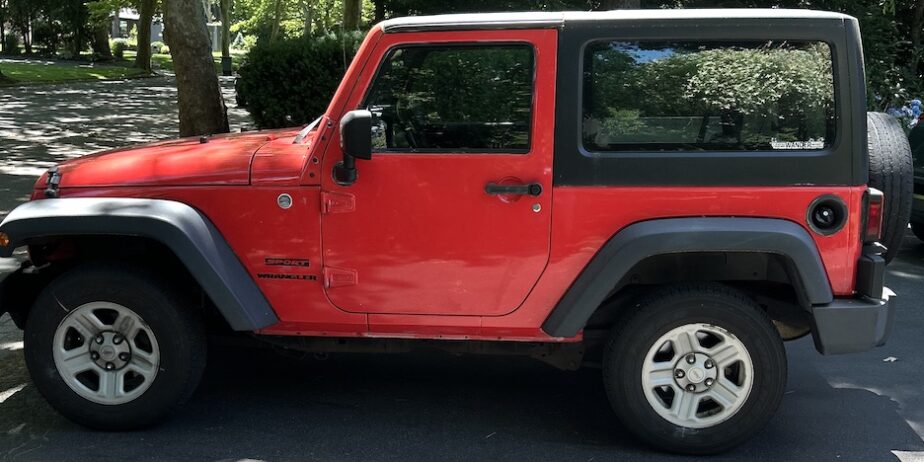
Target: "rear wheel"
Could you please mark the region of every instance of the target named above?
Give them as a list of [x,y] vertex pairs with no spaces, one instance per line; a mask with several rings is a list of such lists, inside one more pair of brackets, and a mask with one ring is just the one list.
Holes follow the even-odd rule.
[[884,204],[881,243],[887,247],[887,251],[883,256],[887,263],[894,259],[900,250],[902,239],[905,233],[910,219],[913,195],[913,175],[912,154],[908,139],[898,120],[888,114],[871,112],[867,114],[868,130],[869,176],[869,185],[883,192],[885,200]]
[[152,274],[124,267],[94,265],[75,268],[50,283],[37,300],[30,313],[24,334],[26,362],[37,389],[56,410],[69,419],[88,427],[110,430],[127,430],[152,424],[165,416],[190,396],[198,384],[206,359],[206,344],[202,326],[192,306]]
[[610,401],[624,427],[655,448],[678,453],[705,454],[723,451],[742,443],[764,427],[780,403],[786,382],[787,366],[782,342],[770,320],[759,306],[738,291],[720,285],[703,284],[680,286],[661,290],[641,300],[633,313],[616,327],[607,346],[604,362],[604,379]]

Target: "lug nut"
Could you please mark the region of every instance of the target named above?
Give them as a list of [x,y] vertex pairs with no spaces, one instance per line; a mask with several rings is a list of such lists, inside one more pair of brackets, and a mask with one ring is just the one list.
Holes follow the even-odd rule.
[[693,384],[689,384],[685,387],[688,392],[692,392],[696,391],[696,386]]
[[685,377],[685,372],[681,369],[676,369],[675,372],[675,377],[679,379],[681,379]]
[[128,361],[130,358],[128,353],[122,352],[124,353],[120,353],[119,356],[118,356],[121,361]]
[[706,369],[710,369],[714,367],[714,362],[710,359],[711,360],[707,360],[704,362],[704,366]]
[[115,345],[121,344],[123,339],[120,335],[116,334],[117,335],[114,335],[112,340]]
[[113,363],[109,362],[107,362],[104,369],[112,371],[115,367]]
[[714,379],[710,378],[706,378],[704,382],[705,386],[710,387],[714,384]]
[[95,339],[96,343],[101,344],[104,342],[104,338],[102,335],[98,335]]
[[91,359],[95,361],[96,360],[98,360],[100,356],[99,353],[95,352],[91,352],[90,355]]
[[696,362],[696,359],[695,355],[691,354],[686,357],[686,362],[690,364],[692,364]]

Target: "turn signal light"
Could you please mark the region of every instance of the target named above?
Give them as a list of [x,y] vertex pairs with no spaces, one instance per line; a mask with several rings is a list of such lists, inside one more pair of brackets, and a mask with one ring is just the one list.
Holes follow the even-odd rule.
[[6,247],[10,245],[11,241],[8,235],[4,233],[0,232],[0,247]]
[[872,243],[878,241],[881,237],[883,214],[884,200],[884,196],[882,192],[874,188],[868,188],[867,195],[865,220],[864,243]]

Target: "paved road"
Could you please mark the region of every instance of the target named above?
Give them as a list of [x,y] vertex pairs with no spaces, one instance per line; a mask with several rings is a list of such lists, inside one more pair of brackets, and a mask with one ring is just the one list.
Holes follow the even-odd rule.
[[[0,322],[0,461],[89,460],[349,460],[402,461],[417,460],[616,461],[685,459],[656,454],[634,443],[609,413],[597,370],[562,372],[523,359],[459,358],[437,353],[391,356],[344,355],[321,361],[280,356],[272,351],[228,348],[213,349],[204,382],[190,403],[168,422],[150,430],[128,433],[89,432],[57,416],[34,391],[24,369],[19,333],[5,316]],[[894,333],[888,345],[865,354],[824,358],[815,353],[808,338],[788,344],[790,375],[785,400],[769,427],[750,443],[714,460],[791,460],[924,461],[924,341],[924,311],[919,306],[924,297],[924,245],[909,235],[902,257],[889,268],[888,283],[901,295]],[[8,209],[24,198],[34,177],[53,161],[92,150],[168,136],[172,130],[172,91],[167,80],[73,86],[68,89],[30,89],[0,94],[0,150],[13,153],[0,162],[0,210]],[[237,112],[235,124],[245,119]]]

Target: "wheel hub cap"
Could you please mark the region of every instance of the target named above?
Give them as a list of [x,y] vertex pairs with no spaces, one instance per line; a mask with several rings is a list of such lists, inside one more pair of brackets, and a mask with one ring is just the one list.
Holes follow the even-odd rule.
[[68,313],[57,328],[53,342],[53,357],[56,369],[64,382],[81,397],[97,404],[110,405],[124,404],[140,397],[152,384],[160,368],[160,350],[153,332],[139,315],[127,307],[109,302],[93,302],[79,306]]
[[660,416],[674,425],[690,428],[704,428],[716,425],[726,420],[738,412],[746,400],[753,384],[753,365],[748,351],[743,343],[730,332],[718,326],[701,323],[679,326],[659,337],[649,350],[642,371],[642,387],[648,403]]
[[101,332],[93,341],[89,342],[89,349],[91,357],[95,364],[106,370],[120,370],[131,362],[132,353],[130,342],[126,341],[118,332]]

